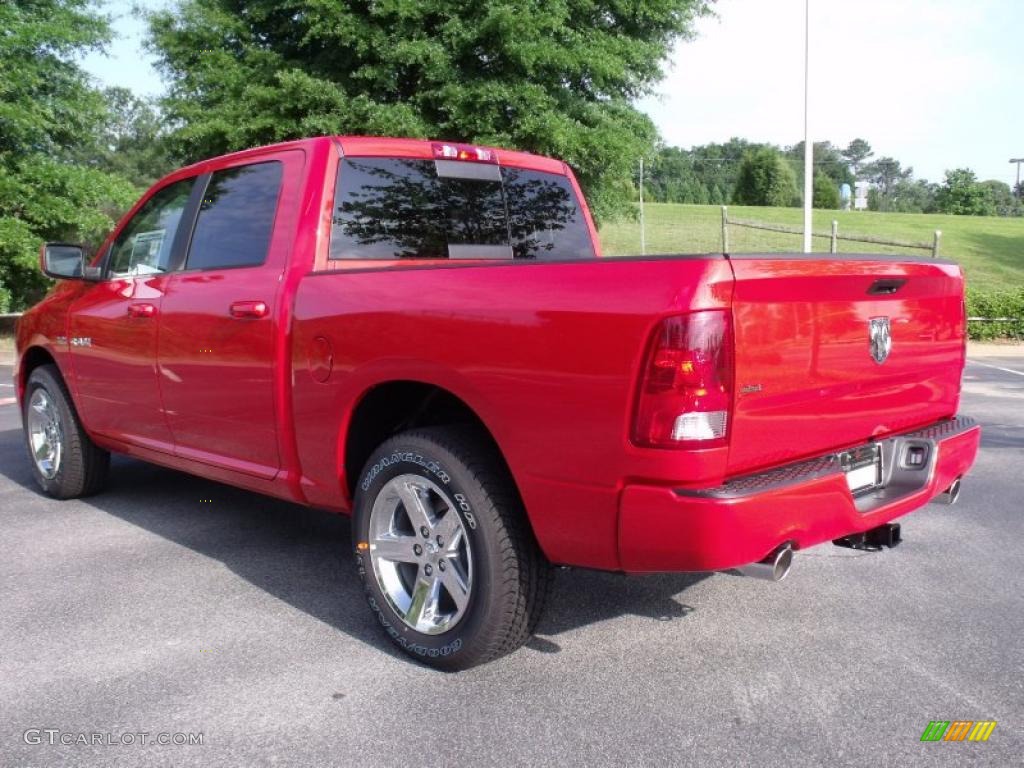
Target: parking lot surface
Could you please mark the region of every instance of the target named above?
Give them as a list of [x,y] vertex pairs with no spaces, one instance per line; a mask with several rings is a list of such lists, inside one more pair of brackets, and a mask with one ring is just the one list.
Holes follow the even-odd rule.
[[[1024,749],[1024,514],[1024,357],[989,355],[967,364],[962,410],[984,423],[983,451],[956,507],[932,505],[903,519],[903,546],[869,554],[825,545],[798,553],[790,577],[776,585],[727,573],[633,577],[572,570],[558,572],[547,612],[530,646],[490,665],[456,675],[430,671],[394,651],[370,618],[351,560],[347,519],[273,500],[120,457],[115,459],[108,491],[85,501],[55,502],[36,493],[22,442],[17,406],[0,405],[0,761],[1,765],[606,765],[1019,765]],[[56,729],[123,740],[124,734],[202,733],[202,745],[51,744],[28,729]],[[987,743],[921,743],[920,736],[931,720],[994,720],[998,723]],[[0,366],[0,384],[10,384],[10,367]],[[14,393],[0,387],[0,403]]]

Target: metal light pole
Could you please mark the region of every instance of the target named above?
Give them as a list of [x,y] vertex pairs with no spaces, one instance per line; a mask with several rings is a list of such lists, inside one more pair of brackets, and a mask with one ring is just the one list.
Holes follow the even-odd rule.
[[812,253],[812,220],[813,186],[813,145],[810,139],[809,124],[809,10],[810,0],[805,0],[805,78],[804,173],[804,196],[803,253]]
[[1018,158],[1016,159],[1010,159],[1009,162],[1017,165],[1016,183],[1015,192],[1017,187],[1019,187],[1021,179],[1020,173],[1020,169],[1021,163],[1024,163],[1024,158]]
[[639,165],[639,207],[640,229],[640,239],[641,255],[646,255],[645,223],[644,210],[644,196],[643,192],[644,184],[644,159],[641,155]]

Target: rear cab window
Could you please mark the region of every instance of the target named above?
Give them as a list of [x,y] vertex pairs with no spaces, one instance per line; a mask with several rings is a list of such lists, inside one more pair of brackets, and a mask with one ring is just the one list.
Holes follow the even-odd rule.
[[486,163],[461,161],[376,157],[353,157],[340,160],[336,184],[329,256],[330,260],[441,260],[584,259],[596,257],[589,230],[573,187],[565,175]]

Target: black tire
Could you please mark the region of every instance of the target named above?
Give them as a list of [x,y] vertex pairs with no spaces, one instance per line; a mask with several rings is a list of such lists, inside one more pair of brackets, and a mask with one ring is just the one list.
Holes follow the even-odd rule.
[[[36,367],[31,373],[27,383],[22,412],[25,441],[34,476],[43,493],[57,499],[71,499],[93,494],[102,489],[105,484],[109,468],[110,454],[93,443],[83,428],[75,410],[71,397],[57,368],[53,364]],[[53,475],[49,476],[43,472],[33,453],[30,434],[30,411],[33,401],[33,397],[38,390],[42,390],[52,405],[53,412],[56,416],[61,442],[61,454]]]
[[[406,653],[435,668],[450,671],[466,669],[515,651],[528,640],[538,621],[545,601],[551,570],[535,540],[518,493],[504,463],[489,439],[470,427],[435,427],[404,432],[384,442],[367,461],[357,484],[352,525],[357,566],[370,605],[391,640]],[[463,524],[463,535],[472,549],[473,573],[469,597],[461,618],[449,630],[430,635],[409,626],[385,595],[377,581],[369,548],[371,511],[378,496],[389,482],[407,474],[425,478],[457,502],[453,507]]]

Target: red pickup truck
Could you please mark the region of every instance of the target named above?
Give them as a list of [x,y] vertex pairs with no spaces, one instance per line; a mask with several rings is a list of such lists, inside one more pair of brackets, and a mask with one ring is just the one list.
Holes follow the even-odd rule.
[[371,607],[395,644],[442,669],[463,669],[513,650],[527,639],[539,617],[552,564],[631,572],[739,569],[776,580],[786,574],[794,551],[829,541],[868,549],[898,542],[896,519],[940,495],[953,502],[979,447],[979,426],[957,413],[965,348],[964,277],[953,262],[886,257],[717,254],[604,258],[574,174],[563,162],[513,151],[419,140],[325,137],[249,150],[195,164],[163,178],[127,214],[92,259],[74,244],[46,244],[41,266],[60,283],[18,325],[15,379],[32,467],[42,490],[59,499],[98,492],[114,451],[284,499],[352,515],[352,547]]

